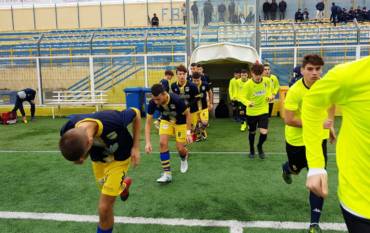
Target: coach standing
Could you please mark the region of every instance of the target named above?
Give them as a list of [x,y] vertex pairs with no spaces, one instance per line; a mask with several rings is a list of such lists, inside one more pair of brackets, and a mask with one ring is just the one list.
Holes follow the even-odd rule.
[[30,103],[31,107],[31,122],[34,118],[35,112],[35,104],[34,100],[36,95],[36,91],[30,88],[26,88],[26,89],[19,91],[17,94],[16,102],[12,112],[16,112],[19,109],[21,113],[22,117],[22,121],[25,123],[27,123],[27,118],[26,120],[25,112],[23,106],[23,102],[26,101]]

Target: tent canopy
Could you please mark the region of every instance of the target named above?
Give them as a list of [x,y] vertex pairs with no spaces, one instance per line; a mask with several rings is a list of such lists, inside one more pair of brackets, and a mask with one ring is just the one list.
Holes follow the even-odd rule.
[[222,43],[218,43],[209,45],[201,46],[195,49],[192,54],[190,61],[192,63],[199,63],[203,65],[212,64],[233,64],[248,63],[250,64],[260,60],[257,51],[253,47],[245,45],[235,44],[227,42]]

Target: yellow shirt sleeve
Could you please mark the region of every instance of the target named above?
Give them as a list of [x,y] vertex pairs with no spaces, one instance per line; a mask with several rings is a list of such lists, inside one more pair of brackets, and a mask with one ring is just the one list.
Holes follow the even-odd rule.
[[275,75],[271,75],[271,77],[273,81],[273,95],[277,95],[278,91],[279,93],[280,87],[279,81],[278,79]]
[[324,78],[318,81],[312,86],[307,94],[303,99],[302,112],[303,138],[306,148],[306,155],[309,168],[325,168],[325,163],[322,148],[322,136],[324,132],[323,123],[327,116],[327,109],[334,103],[338,103],[343,101],[345,97],[345,92],[341,90],[342,88],[340,76],[332,69]]

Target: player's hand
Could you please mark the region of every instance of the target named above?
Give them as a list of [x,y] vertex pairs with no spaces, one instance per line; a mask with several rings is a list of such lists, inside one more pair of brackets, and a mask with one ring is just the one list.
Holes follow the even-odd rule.
[[337,139],[336,133],[334,127],[331,127],[330,130],[329,142],[332,144],[334,144],[336,141],[336,137]]
[[211,111],[213,110],[213,104],[209,104],[208,106],[208,110]]
[[329,119],[327,119],[324,123],[324,129],[331,129],[334,125],[334,124],[333,120]]
[[191,144],[193,142],[193,138],[192,135],[187,135],[186,138],[187,144]]
[[140,149],[137,147],[133,147],[131,150],[131,160],[133,167],[137,167],[135,166],[139,165],[140,161]]
[[307,177],[306,183],[306,187],[315,194],[323,198],[326,198],[328,195],[328,181],[327,174],[316,174],[318,175],[314,175]]
[[146,143],[145,148],[145,152],[148,154],[152,153],[152,147],[151,143]]

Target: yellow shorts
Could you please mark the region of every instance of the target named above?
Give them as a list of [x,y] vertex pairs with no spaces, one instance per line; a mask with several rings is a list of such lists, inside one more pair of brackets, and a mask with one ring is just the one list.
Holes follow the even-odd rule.
[[131,159],[130,158],[123,161],[114,161],[106,163],[100,162],[92,162],[92,166],[96,181],[101,192],[103,194],[111,196],[119,196],[125,187],[123,181],[126,176]]
[[192,129],[194,130],[197,124],[200,119],[200,114],[199,116],[200,111],[196,111],[198,112],[191,113],[191,117],[192,121],[191,119]]
[[208,122],[209,120],[209,111],[207,107],[206,109],[200,110],[199,113],[200,120],[203,122]]
[[185,143],[186,141],[186,133],[187,129],[186,124],[176,125],[176,124],[162,119],[160,123],[159,130],[159,135],[164,135],[175,136],[176,138],[176,142]]

